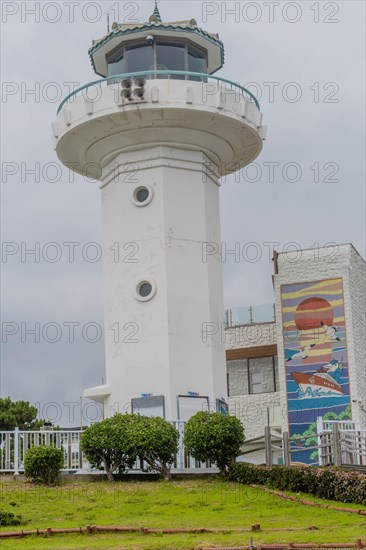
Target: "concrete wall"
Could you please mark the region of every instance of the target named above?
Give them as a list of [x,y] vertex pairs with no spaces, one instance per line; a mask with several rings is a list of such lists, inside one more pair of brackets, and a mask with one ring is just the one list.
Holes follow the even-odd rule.
[[243,348],[249,348],[257,346],[271,345],[277,343],[276,332],[276,324],[273,322],[268,322],[264,323],[256,323],[232,327],[226,330],[226,349],[229,350]]
[[229,407],[230,413],[238,417],[242,422],[244,426],[246,439],[257,437],[264,435],[264,428],[267,424],[267,410],[269,413],[270,427],[281,428],[281,416],[282,412],[280,403],[279,392],[272,392],[253,395],[235,396],[229,398]]
[[366,429],[366,266],[365,262],[353,247],[351,247],[350,262],[348,273],[349,286],[345,292],[348,304],[348,327],[349,349],[349,364],[354,366],[350,371],[352,398],[357,403],[353,403],[353,409],[354,415],[360,423],[362,429]]
[[[218,256],[211,255],[206,262],[202,260],[203,245],[207,242],[220,242],[219,187],[217,179],[202,173],[206,158],[202,153],[166,147],[154,147],[117,156],[114,163],[122,173],[102,188],[103,241],[104,259],[104,294],[106,337],[106,370],[109,395],[105,401],[105,415],[110,415],[142,394],[165,396],[165,417],[169,420],[177,419],[177,396],[195,392],[202,396],[207,396],[214,407],[216,398],[226,397],[225,360],[224,342],[219,338],[204,337],[203,328],[205,322],[215,327],[219,326],[224,316],[221,263]],[[135,262],[115,261],[112,244],[120,241],[135,244]],[[141,279],[156,284],[156,294],[147,302],[136,298],[136,287]],[[151,187],[152,201],[145,206],[139,207],[131,200],[135,189],[141,186]],[[123,327],[129,324],[136,329],[133,338],[126,338],[127,330],[117,342],[115,336],[109,328],[119,322]],[[134,171],[126,176],[126,166]]]
[[[280,395],[278,391],[273,391],[254,394],[249,394],[247,365],[248,359],[244,358],[227,362],[227,369],[229,384],[229,410],[231,414],[235,414],[243,423],[247,440],[264,434],[264,428],[268,423],[268,417],[271,426],[281,428],[281,416]],[[254,370],[267,369],[269,358],[264,356],[262,360],[260,347],[276,344],[276,332],[275,323],[258,323],[247,325],[237,326],[226,330],[226,350],[245,349],[256,347],[257,356],[256,361],[251,361],[251,369],[254,363]],[[250,460],[264,462],[265,456],[264,451],[258,451],[245,456]],[[267,381],[265,376],[262,380],[262,389],[270,388],[273,373],[268,370],[271,376]],[[276,385],[278,388],[278,369],[276,369]],[[255,448],[258,444],[253,444],[250,448]]]

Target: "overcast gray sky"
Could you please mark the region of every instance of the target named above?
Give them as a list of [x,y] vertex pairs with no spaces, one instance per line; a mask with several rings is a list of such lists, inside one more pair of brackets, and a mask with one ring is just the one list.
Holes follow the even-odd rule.
[[[97,339],[96,326],[103,327],[102,262],[91,262],[96,249],[90,244],[101,240],[101,211],[99,185],[70,174],[65,167],[53,167],[58,161],[52,145],[51,126],[60,99],[68,94],[69,83],[86,83],[99,78],[92,71],[87,52],[93,40],[105,34],[107,10],[120,22],[147,20],[153,9],[153,2],[109,2],[2,2],[1,74],[2,78],[1,128],[2,184],[2,342],[0,395],[38,403],[42,416],[66,424],[74,423],[68,412],[75,408],[75,426],[80,422],[76,406],[83,389],[100,384],[105,375],[103,338]],[[204,29],[218,33],[225,46],[226,63],[218,75],[245,85],[258,96],[268,133],[263,150],[255,165],[227,178],[221,189],[221,214],[222,240],[227,249],[240,248],[241,260],[230,254],[223,263],[225,306],[232,307],[273,302],[269,242],[278,250],[323,246],[327,243],[351,243],[365,256],[364,97],[365,5],[363,1],[321,2],[171,2],[160,0],[159,7],[164,21],[195,18]],[[56,323],[62,330],[59,342],[49,342],[56,334],[48,323]],[[40,342],[35,344],[35,335],[25,333],[39,322]],[[56,249],[47,244],[58,243],[62,253],[60,260],[52,263]],[[40,250],[39,261],[23,252],[38,246]],[[77,243],[74,262],[70,262],[68,243]],[[97,413],[91,407],[84,413],[92,419]],[[74,342],[70,342],[71,323],[75,323]]]

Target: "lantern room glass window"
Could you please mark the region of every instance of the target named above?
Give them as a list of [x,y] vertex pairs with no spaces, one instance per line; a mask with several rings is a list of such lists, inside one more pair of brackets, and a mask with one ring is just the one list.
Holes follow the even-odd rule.
[[128,73],[133,72],[137,72],[149,70],[154,70],[154,52],[152,46],[148,45],[146,44],[139,44],[131,45],[126,47],[126,61],[127,59],[126,68]]
[[[205,53],[201,50],[192,46],[188,46],[188,70],[191,72],[203,73],[207,74],[207,57]],[[192,81],[198,79],[197,77],[191,77]]]
[[125,53],[123,49],[111,54],[107,59],[108,65],[108,76],[113,76],[126,73]]
[[[165,70],[186,71],[186,44],[156,43],[156,70]],[[180,79],[184,79],[186,77],[183,75],[174,75],[174,78]]]
[[[146,41],[129,44],[116,49],[107,56],[108,72],[108,76],[137,72],[160,70],[191,72],[195,72],[203,74],[207,74],[207,52],[184,41],[176,41],[172,42],[157,39],[153,45],[148,45]],[[200,80],[200,77],[185,75],[171,75],[171,78],[177,79]]]

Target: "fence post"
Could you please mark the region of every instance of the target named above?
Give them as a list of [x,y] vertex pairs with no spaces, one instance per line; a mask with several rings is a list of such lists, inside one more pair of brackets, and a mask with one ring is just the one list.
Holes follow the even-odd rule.
[[356,451],[356,463],[359,465],[363,465],[363,456],[362,437],[360,431],[358,431],[357,434],[358,434],[357,438],[358,442],[358,450],[357,448]]
[[177,426],[179,433],[179,443],[177,459],[177,468],[179,468],[183,470],[185,466],[184,461],[184,430],[185,424],[181,421],[177,421]]
[[266,466],[272,466],[272,455],[271,442],[271,438],[270,427],[269,426],[265,426],[265,450]]
[[341,464],[341,456],[339,427],[337,422],[334,422],[332,426],[333,444],[333,457],[334,465],[336,466],[340,466]]
[[283,433],[282,439],[283,451],[284,465],[286,466],[290,466],[291,464],[290,446],[289,435],[287,431]]
[[323,420],[321,416],[320,416],[318,417],[317,418],[317,428],[318,452],[319,466],[323,466],[323,449],[321,446],[323,442],[322,434],[323,432]]
[[15,426],[14,433],[14,475],[19,475],[19,428]]

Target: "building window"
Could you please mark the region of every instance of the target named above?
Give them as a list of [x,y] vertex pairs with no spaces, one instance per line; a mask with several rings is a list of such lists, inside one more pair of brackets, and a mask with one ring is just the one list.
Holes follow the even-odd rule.
[[[203,73],[207,73],[207,56],[203,51],[193,47],[188,46],[188,70],[191,72]],[[194,77],[191,78],[194,79]]]
[[246,395],[249,393],[248,388],[247,359],[243,359],[239,360],[227,361],[228,387],[228,396],[233,397],[242,395]]
[[249,392],[250,394],[267,393],[276,391],[274,360],[274,355],[269,357],[250,358],[248,361],[248,380]]
[[273,357],[273,363],[274,377],[274,381],[275,391],[278,391],[279,389],[279,382],[278,363],[278,357],[277,355]]
[[154,296],[156,292],[156,285],[154,281],[150,279],[151,280],[145,279],[141,279],[136,286],[135,297],[140,301],[145,302],[151,300]]
[[127,72],[126,69],[124,50],[123,49],[113,53],[109,56],[107,61],[108,63],[108,75],[111,76],[123,74]]
[[139,186],[133,190],[132,195],[132,200],[133,204],[140,207],[148,205],[152,200],[153,196],[153,190],[151,186],[149,185],[142,185],[144,186]]
[[144,202],[148,199],[149,195],[149,192],[147,188],[140,188],[136,193],[136,199],[139,203],[143,203]]
[[127,62],[126,66],[127,72],[138,72],[148,70],[152,70],[154,67],[154,55],[153,48],[149,45],[139,43],[141,44],[136,44],[126,47],[126,56]]
[[228,394],[230,397],[255,394],[276,392],[278,389],[278,371],[277,356],[269,356],[267,357],[245,358],[238,360],[232,360],[227,362],[227,376]]
[[[119,47],[107,55],[108,72],[108,76],[136,72],[158,70],[187,71],[207,74],[207,51],[184,41],[179,41],[169,42],[169,40],[157,39],[153,45],[149,45],[144,41]],[[180,75],[172,75],[172,78],[179,79],[200,80],[200,77]]]
[[150,283],[146,282],[143,282],[139,287],[138,291],[140,296],[144,298],[148,297],[151,294],[152,290],[152,286]]
[[[156,46],[157,70],[166,70],[185,71],[185,44],[176,44],[158,43]],[[184,79],[184,75],[181,75],[180,78]]]
[[250,368],[249,371],[249,390],[250,394],[256,394],[261,393],[263,392],[262,387],[262,373],[260,372],[252,372]]

